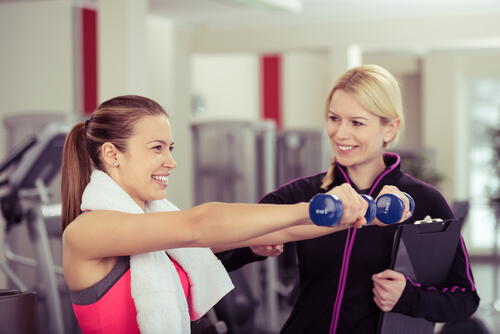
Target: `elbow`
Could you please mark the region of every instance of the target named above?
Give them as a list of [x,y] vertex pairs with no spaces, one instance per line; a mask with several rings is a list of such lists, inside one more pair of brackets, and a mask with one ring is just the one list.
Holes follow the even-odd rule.
[[211,203],[205,203],[188,210],[192,212],[188,215],[187,219],[187,226],[188,224],[186,242],[192,247],[211,247],[209,240],[208,233],[210,230],[210,222],[214,220],[210,217],[211,207]]

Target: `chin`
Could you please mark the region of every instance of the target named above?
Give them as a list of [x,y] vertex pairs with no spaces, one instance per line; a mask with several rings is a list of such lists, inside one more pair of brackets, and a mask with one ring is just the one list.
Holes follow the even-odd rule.
[[350,167],[356,163],[351,159],[347,159],[337,158],[337,162],[341,165],[345,167]]
[[352,158],[349,158],[342,154],[337,154],[336,156],[336,160],[342,164],[347,163],[353,160]]
[[154,197],[156,197],[155,200],[157,200],[165,198],[165,191],[160,192],[162,193],[157,193],[159,194]]

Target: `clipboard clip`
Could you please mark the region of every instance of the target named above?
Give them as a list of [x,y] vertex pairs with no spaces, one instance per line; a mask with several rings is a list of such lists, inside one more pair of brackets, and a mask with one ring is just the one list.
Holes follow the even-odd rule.
[[431,218],[428,214],[424,219],[415,221],[414,224],[418,225],[424,223],[442,222],[443,222],[443,219],[439,218]]

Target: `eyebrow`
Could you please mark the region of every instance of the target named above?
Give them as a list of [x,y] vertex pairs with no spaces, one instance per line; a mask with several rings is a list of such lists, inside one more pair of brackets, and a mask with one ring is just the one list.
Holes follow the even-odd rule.
[[[362,116],[358,116],[356,117],[351,117],[348,119],[354,120],[358,119],[362,119],[368,121],[368,118]],[[329,109],[328,114],[338,115],[336,113],[330,110]]]
[[[167,146],[167,142],[163,140],[159,139],[154,139],[156,140],[153,140],[147,143],[150,144],[156,142],[158,142],[166,146]],[[168,146],[173,146],[174,144],[174,142],[173,142]]]

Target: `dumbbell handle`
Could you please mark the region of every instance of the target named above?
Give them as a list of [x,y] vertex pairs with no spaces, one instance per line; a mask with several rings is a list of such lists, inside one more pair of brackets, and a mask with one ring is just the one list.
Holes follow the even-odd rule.
[[[368,208],[365,217],[368,225],[377,217],[380,221],[386,224],[392,224],[398,222],[401,218],[405,208],[404,202],[397,196],[393,194],[385,194],[380,196],[375,203],[372,197],[368,195],[361,195],[368,203]],[[341,201],[337,196],[329,194],[317,194],[311,201],[309,207],[310,218],[316,225],[325,226],[333,226],[339,223],[343,215],[343,207]],[[410,202],[410,211],[413,212],[415,204],[412,198],[408,194],[404,193],[408,198]]]

